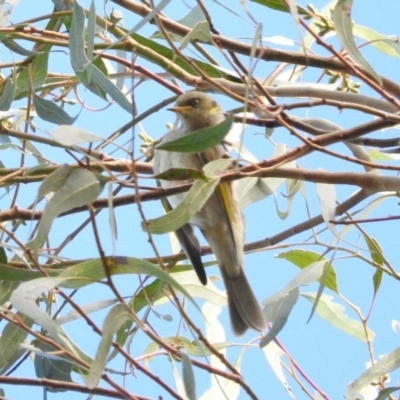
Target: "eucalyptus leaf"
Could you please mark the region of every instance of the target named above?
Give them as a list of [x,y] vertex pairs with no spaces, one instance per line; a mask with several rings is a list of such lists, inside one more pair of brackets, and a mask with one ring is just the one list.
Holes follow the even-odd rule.
[[[7,322],[2,331],[0,338],[0,372],[3,376],[9,368],[25,353],[25,350],[21,349],[21,343],[23,343],[27,337],[29,333],[27,330],[23,329],[15,323]],[[33,325],[33,320],[27,316],[21,313],[17,313],[18,318],[26,327],[31,328]]]
[[126,321],[132,318],[132,312],[126,304],[116,304],[110,311],[104,320],[101,339],[95,357],[88,373],[83,376],[85,383],[89,388],[97,387],[105,368],[112,341],[114,335],[121,326]]
[[89,63],[85,50],[84,28],[85,24],[85,16],[84,9],[74,0],[73,13],[71,25],[69,35],[69,44],[71,64],[74,71],[77,72],[82,72],[86,67]]
[[209,182],[206,182],[202,180],[197,180],[182,201],[176,208],[169,212],[164,216],[142,222],[142,229],[153,234],[162,234],[175,231],[186,223],[203,207],[205,203],[212,194],[219,182],[219,179],[214,179]]
[[259,344],[261,348],[269,344],[278,334],[282,330],[286,323],[291,312],[299,297],[299,291],[298,287],[291,290],[284,296],[280,298],[276,301],[270,302],[268,301],[263,303],[263,311],[266,318],[268,322],[272,324],[268,332],[261,340]]
[[10,77],[5,80],[5,83],[1,94],[0,101],[0,111],[8,111],[10,108],[14,99],[15,94],[16,90],[16,82],[15,78],[10,78]]
[[218,125],[193,132],[177,139],[162,143],[155,148],[158,150],[193,153],[202,152],[221,143],[230,130],[234,118],[231,113],[227,118]]
[[306,251],[302,249],[295,249],[284,252],[277,255],[277,258],[281,258],[285,259],[289,261],[298,267],[302,269],[306,268],[312,264],[318,261],[323,261],[329,264],[329,270],[327,278],[325,283],[326,287],[337,293],[338,293],[336,274],[334,269],[331,263],[330,263],[318,253],[313,251]]
[[55,140],[63,145],[67,146],[71,146],[83,143],[99,141],[105,140],[103,138],[79,127],[66,125],[60,125],[55,128],[51,133],[50,131],[50,136]]
[[79,114],[75,117],[71,117],[60,107],[52,101],[42,98],[34,93],[33,94],[33,104],[36,112],[38,116],[44,120],[56,124],[63,125],[71,125],[75,122],[79,115]]
[[374,69],[372,67],[365,59],[362,55],[356,44],[355,44],[353,32],[353,23],[351,17],[351,11],[353,0],[338,0],[337,3],[332,12],[332,20],[335,26],[336,32],[339,40],[344,49],[346,50],[353,59],[381,85],[382,85],[381,79]]
[[398,347],[393,351],[383,356],[358,377],[356,380],[349,384],[346,390],[345,397],[346,400],[357,400],[357,393],[365,387],[369,385],[373,382],[400,367],[400,348]]
[[39,223],[38,229],[35,238],[30,241],[27,245],[31,248],[37,250],[46,239],[54,219],[61,214],[75,208],[90,204],[98,197],[101,192],[105,182],[99,180],[99,175],[85,169],[74,169],[67,176],[64,183],[54,194],[47,204],[43,212],[43,215]]
[[[367,328],[367,333],[368,337],[366,337],[365,328],[361,322],[350,318],[346,315],[345,310],[343,306],[333,301],[333,297],[329,295],[323,294],[319,298],[315,310],[320,317],[324,319],[337,328],[361,341],[366,342],[372,340],[375,335],[371,330]],[[314,303],[316,299],[316,294],[312,293],[302,293],[301,296]]]

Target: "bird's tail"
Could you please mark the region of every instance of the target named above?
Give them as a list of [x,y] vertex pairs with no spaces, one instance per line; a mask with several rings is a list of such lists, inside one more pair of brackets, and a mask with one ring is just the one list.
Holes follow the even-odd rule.
[[234,277],[225,272],[228,269],[224,269],[221,265],[221,270],[227,293],[229,310],[233,332],[238,336],[244,334],[247,329],[251,328],[257,331],[261,331],[265,329],[266,325],[266,320],[258,302],[241,267],[240,273]]

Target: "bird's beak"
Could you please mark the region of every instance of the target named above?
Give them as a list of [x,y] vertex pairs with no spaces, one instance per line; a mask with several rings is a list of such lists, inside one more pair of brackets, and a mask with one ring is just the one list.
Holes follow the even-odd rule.
[[168,111],[172,111],[178,114],[181,114],[185,112],[186,111],[190,110],[193,107],[189,106],[175,106],[167,109]]

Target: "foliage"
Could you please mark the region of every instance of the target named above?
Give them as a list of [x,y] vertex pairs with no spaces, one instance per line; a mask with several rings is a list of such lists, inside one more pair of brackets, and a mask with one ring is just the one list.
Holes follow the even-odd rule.
[[[321,9],[290,0],[254,0],[236,12],[230,3],[195,1],[182,20],[173,1],[147,2],[112,0],[108,2],[47,0],[51,13],[28,6],[24,22],[11,18],[18,1],[1,2],[0,42],[9,60],[0,62],[0,182],[2,189],[0,220],[0,319],[0,384],[40,386],[54,392],[71,391],[126,399],[163,398],[222,398],[278,398],[265,388],[278,382],[289,398],[327,399],[345,395],[346,400],[390,398],[400,387],[386,383],[400,365],[399,348],[393,345],[379,361],[373,346],[382,333],[371,322],[384,280],[398,284],[397,254],[388,252],[385,243],[400,185],[396,126],[399,122],[400,86],[377,71],[359,43],[374,47],[387,64],[394,63],[400,52],[398,40],[352,22],[352,0],[332,1]],[[202,286],[177,245],[173,231],[187,222],[221,181],[234,181],[249,223],[245,252],[249,279],[261,297],[270,328],[265,333],[249,332],[242,338],[232,339],[226,316],[218,317],[221,308],[226,311],[226,297],[211,272],[208,286]],[[174,170],[156,178],[181,180],[179,187],[161,191],[152,175],[151,155],[167,119],[159,110],[173,103],[177,95],[194,88],[212,93],[231,108],[226,121],[173,145],[191,152],[205,149],[225,138],[238,162],[237,168],[225,169],[232,159],[216,161],[202,171]],[[298,338],[293,354],[282,345],[285,333],[297,338],[296,326],[290,323],[297,311],[301,318],[328,322],[331,340],[339,344],[343,337],[363,345],[368,361],[339,352],[335,355],[344,371],[354,362],[357,369],[342,385],[328,362],[323,369],[336,391],[332,395],[319,375],[318,359],[305,370],[293,355],[303,346]],[[263,37],[267,18],[283,18],[295,28],[294,39]],[[168,194],[188,191],[180,207],[163,217],[159,204]],[[246,26],[252,40],[232,38],[220,16]],[[263,268],[270,249],[279,253],[271,267]],[[354,267],[361,277],[347,276],[342,265]],[[349,299],[360,290],[364,299],[358,303]],[[24,371],[32,357],[35,373]],[[349,298],[341,287],[353,285]],[[396,320],[395,311],[387,309],[388,318]],[[260,356],[272,366],[272,372],[259,360]],[[286,50],[298,40],[297,51]],[[208,246],[202,246],[204,256],[210,253]],[[272,213],[274,196],[278,204]],[[358,279],[371,287],[358,285]],[[211,257],[207,266],[216,265]]]

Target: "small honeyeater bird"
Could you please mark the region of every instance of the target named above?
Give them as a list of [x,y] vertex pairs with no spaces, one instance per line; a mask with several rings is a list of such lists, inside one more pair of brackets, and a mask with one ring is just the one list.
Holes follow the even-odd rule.
[[[231,182],[222,182],[217,186],[215,191],[206,202],[202,209],[185,225],[179,229],[176,233],[183,249],[190,260],[200,280],[203,284],[207,283],[206,273],[201,259],[200,246],[191,225],[198,227],[209,244],[218,262],[226,289],[231,322],[233,331],[237,335],[241,335],[249,328],[259,331],[263,330],[266,324],[264,316],[246,277],[243,269],[244,253],[244,223],[242,214]],[[217,125],[223,121],[225,117],[220,107],[213,98],[203,92],[191,91],[180,96],[177,100],[175,106],[169,109],[177,114],[181,122],[181,127],[171,130],[162,138],[161,143],[165,143],[201,129]],[[222,158],[225,153],[222,144],[200,153],[194,153],[174,152],[155,149],[153,170],[156,175],[174,168],[189,168],[201,171],[203,166],[210,161]],[[185,193],[168,196],[168,202],[173,209],[184,199]],[[166,188],[176,185],[176,181],[161,180],[161,185]]]

